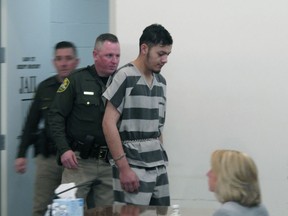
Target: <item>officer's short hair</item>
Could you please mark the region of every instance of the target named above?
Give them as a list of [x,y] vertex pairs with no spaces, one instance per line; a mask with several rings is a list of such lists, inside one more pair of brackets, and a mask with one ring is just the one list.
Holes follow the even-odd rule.
[[55,53],[58,49],[71,48],[72,48],[72,49],[76,57],[77,55],[77,51],[76,47],[72,42],[66,41],[60,41],[62,42],[58,42],[55,46],[54,49]]
[[119,43],[117,36],[113,34],[109,33],[105,33],[100,35],[96,38],[94,49],[98,48],[106,41],[108,41],[114,43]]

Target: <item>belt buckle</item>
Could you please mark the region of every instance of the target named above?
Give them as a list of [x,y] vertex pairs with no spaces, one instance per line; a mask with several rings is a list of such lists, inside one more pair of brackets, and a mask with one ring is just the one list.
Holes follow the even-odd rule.
[[103,148],[104,147],[101,148],[100,146],[99,155],[99,159],[106,159],[107,157],[108,151],[107,147]]

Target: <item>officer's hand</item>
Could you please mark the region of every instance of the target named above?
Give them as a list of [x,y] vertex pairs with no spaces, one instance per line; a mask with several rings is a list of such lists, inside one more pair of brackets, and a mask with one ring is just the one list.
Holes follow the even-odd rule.
[[75,153],[71,150],[69,150],[67,151],[61,155],[61,161],[64,167],[70,169],[76,169],[78,167],[78,163]]
[[120,181],[122,189],[126,191],[126,192],[133,193],[137,193],[140,185],[139,183],[139,179],[135,172],[129,167],[127,167],[127,168],[119,170],[120,171],[119,176]]
[[22,174],[26,172],[26,168],[27,160],[26,158],[17,158],[15,161],[15,170],[17,173],[21,173]]

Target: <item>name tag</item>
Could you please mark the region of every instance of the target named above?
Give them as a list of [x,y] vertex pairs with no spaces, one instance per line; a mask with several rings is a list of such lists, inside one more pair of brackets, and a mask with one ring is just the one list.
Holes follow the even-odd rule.
[[94,95],[94,92],[92,92],[84,91],[84,95]]

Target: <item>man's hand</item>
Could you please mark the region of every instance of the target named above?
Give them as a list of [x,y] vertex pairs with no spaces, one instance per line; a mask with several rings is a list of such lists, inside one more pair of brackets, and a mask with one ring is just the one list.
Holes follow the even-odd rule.
[[71,150],[69,150],[67,151],[61,155],[61,162],[64,167],[70,169],[77,169],[78,165],[78,163],[75,153]]
[[21,173],[22,174],[26,172],[26,169],[27,159],[23,157],[24,158],[17,158],[15,161],[15,170],[17,173]]
[[140,185],[139,183],[139,179],[135,172],[129,167],[127,167],[127,168],[119,170],[119,177],[122,189],[126,191],[126,192],[133,193],[137,193]]

